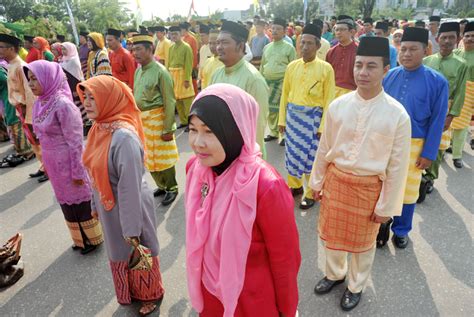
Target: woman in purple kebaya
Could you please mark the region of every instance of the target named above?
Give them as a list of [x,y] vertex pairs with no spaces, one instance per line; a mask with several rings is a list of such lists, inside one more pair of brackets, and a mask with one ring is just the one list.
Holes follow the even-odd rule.
[[33,128],[41,143],[45,168],[50,179],[57,199],[61,207],[74,244],[72,249],[81,250],[82,255],[91,252],[103,241],[101,228],[97,220],[91,216],[91,185],[82,161],[83,145],[83,125],[80,111],[72,100],[72,95],[64,73],[60,65],[46,61],[35,61],[24,67],[25,74],[28,79],[31,90],[38,97],[33,107]]

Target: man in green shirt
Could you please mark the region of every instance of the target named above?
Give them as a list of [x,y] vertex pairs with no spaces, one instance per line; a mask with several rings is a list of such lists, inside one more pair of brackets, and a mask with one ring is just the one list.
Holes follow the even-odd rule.
[[255,67],[243,59],[245,55],[245,46],[248,36],[248,30],[243,26],[237,23],[229,21],[224,21],[217,40],[217,51],[219,58],[225,66],[215,71],[210,84],[221,83],[226,83],[234,85],[242,89],[254,97],[259,106],[259,114],[257,124],[257,142],[260,146],[264,159],[266,156],[266,152],[264,142],[264,135],[267,122],[269,93],[268,95],[268,87],[263,77]]
[[445,22],[440,26],[436,40],[440,48],[439,52],[430,56],[424,58],[423,64],[441,73],[449,81],[448,114],[445,123],[440,148],[436,159],[426,171],[425,177],[428,182],[427,193],[432,193],[434,181],[438,178],[439,168],[444,155],[445,150],[449,147],[449,142],[450,138],[449,129],[454,118],[459,116],[463,107],[466,83],[467,66],[465,60],[454,54],[453,51],[457,44],[460,32],[459,23],[455,22]]
[[146,141],[146,158],[145,165],[150,172],[158,187],[154,194],[155,198],[164,194],[163,205],[169,205],[175,200],[178,194],[175,166],[178,159],[178,152],[174,135],[176,127],[174,116],[176,103],[173,90],[173,81],[165,67],[154,59],[153,39],[150,35],[138,34],[133,36],[133,53],[135,60],[142,66],[136,70],[134,78],[134,97],[138,108],[142,111],[141,115]]
[[287,21],[280,18],[275,18],[272,27],[272,31],[273,41],[264,47],[261,63],[260,70],[270,89],[269,94],[269,107],[268,124],[270,132],[265,138],[265,142],[278,139],[279,135],[278,122],[279,117],[280,99],[282,91],[283,80],[287,66],[291,62],[296,58],[296,50],[292,45],[283,40],[286,33]]
[[195,95],[194,89],[192,83],[193,57],[193,53],[190,45],[183,41],[181,37],[180,28],[176,26],[169,27],[169,30],[171,39],[174,44],[172,44],[169,50],[169,57],[166,61],[166,67],[170,73],[174,83],[174,92],[176,100],[176,106],[180,120],[180,126],[177,128],[186,128],[185,132],[187,132],[189,110]]

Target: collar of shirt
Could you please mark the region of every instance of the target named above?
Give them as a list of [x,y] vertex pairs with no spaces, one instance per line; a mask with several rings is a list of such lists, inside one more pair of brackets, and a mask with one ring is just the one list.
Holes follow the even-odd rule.
[[379,94],[376,96],[368,100],[367,100],[360,96],[359,92],[356,90],[355,96],[357,101],[357,105],[365,107],[373,105],[380,101],[384,96],[384,89],[382,88]]
[[226,74],[230,74],[234,72],[244,65],[245,61],[243,57],[241,60],[234,65],[229,67],[225,67],[225,72]]
[[141,66],[142,70],[143,71],[144,71],[152,67],[154,62],[156,61],[153,58],[148,64],[144,65]]
[[409,78],[412,77],[413,77],[424,71],[424,67],[425,68],[423,64],[422,63],[419,67],[413,70],[409,70],[402,66],[402,68],[404,72],[404,76]]

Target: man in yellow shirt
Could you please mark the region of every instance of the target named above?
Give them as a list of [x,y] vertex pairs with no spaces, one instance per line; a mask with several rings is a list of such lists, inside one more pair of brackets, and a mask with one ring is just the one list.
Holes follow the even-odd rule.
[[200,70],[199,74],[200,86],[202,90],[209,86],[211,79],[213,75],[216,70],[225,65],[218,59],[217,48],[217,40],[219,31],[215,30],[210,30],[209,35],[209,43],[208,41],[209,48],[212,54],[212,56],[205,60]]
[[166,28],[163,26],[159,26],[155,28],[156,32],[156,36],[158,41],[157,46],[156,44],[155,56],[159,58],[160,64],[161,62],[164,66],[165,65],[169,55],[169,49],[172,44],[172,43],[166,36]]
[[[320,47],[321,29],[313,24],[307,24],[303,30],[301,38],[301,58],[290,63],[287,68],[284,79],[279,112],[279,128],[281,133],[285,133],[286,142],[285,155],[285,163],[288,174],[288,184],[294,197],[303,194],[303,175],[308,183],[319,142],[319,134],[322,129],[324,121],[323,113],[335,96],[335,84],[334,71],[330,64],[316,57],[317,52]],[[299,207],[304,210],[313,206],[315,202],[312,195],[312,191],[308,186]]]

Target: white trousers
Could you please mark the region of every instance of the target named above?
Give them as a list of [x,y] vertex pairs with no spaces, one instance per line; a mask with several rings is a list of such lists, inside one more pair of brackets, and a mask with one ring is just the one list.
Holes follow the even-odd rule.
[[375,243],[373,248],[367,251],[360,253],[351,253],[351,257],[350,266],[348,271],[348,262],[347,260],[349,252],[329,249],[325,247],[326,255],[326,275],[328,279],[334,281],[343,279],[348,272],[348,287],[352,293],[358,293],[364,290],[369,277],[374,260],[376,249]]

